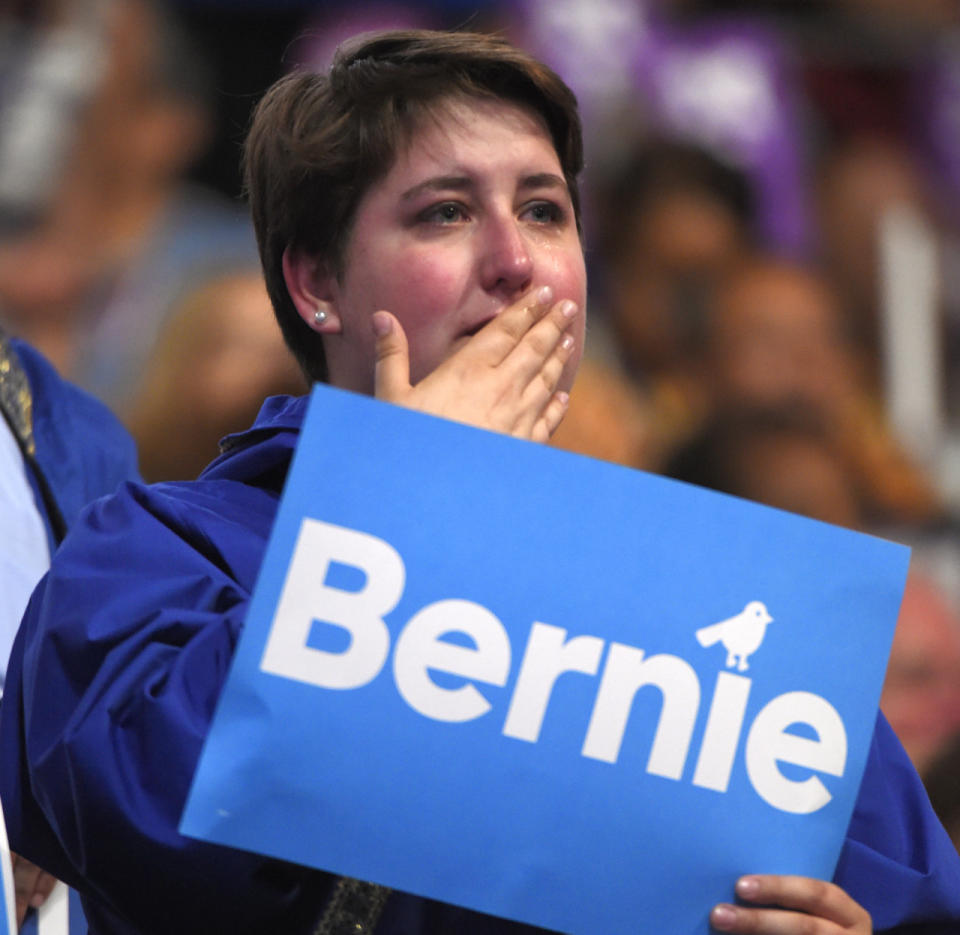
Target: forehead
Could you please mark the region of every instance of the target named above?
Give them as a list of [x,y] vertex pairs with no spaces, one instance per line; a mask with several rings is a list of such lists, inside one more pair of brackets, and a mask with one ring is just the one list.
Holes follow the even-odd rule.
[[562,176],[560,161],[545,120],[535,111],[525,106],[501,99],[457,97],[439,100],[412,121],[398,150],[396,158],[386,174],[386,180],[403,174],[428,172],[435,168],[445,171],[458,166],[465,169],[493,169],[499,166],[514,167],[519,171],[549,169]]

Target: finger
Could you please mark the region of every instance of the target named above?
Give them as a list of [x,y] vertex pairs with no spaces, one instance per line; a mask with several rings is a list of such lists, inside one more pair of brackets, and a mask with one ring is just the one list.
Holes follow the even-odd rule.
[[[573,334],[568,330],[561,330],[562,325],[557,324],[557,334],[551,334],[549,355],[527,374],[527,388],[524,393],[543,394],[544,389],[546,396],[552,395],[556,389],[565,367],[575,348],[576,340]],[[574,310],[562,321],[569,326],[573,314],[575,314],[576,306],[570,303]],[[524,374],[520,374],[519,379],[523,379]]]
[[541,414],[528,436],[532,440],[542,443],[546,443],[560,424],[568,409],[569,403],[569,395],[563,391],[555,393]]
[[573,346],[568,342],[564,344],[578,310],[576,303],[569,300],[564,300],[553,307],[548,315],[531,328],[520,343],[513,349],[501,366],[505,367],[504,373],[519,386],[525,388],[530,382],[543,375],[545,364],[561,345],[568,352]]
[[542,286],[529,292],[501,312],[476,334],[467,346],[471,353],[487,358],[493,367],[498,365],[516,346],[533,326],[549,311],[553,296],[553,289],[548,286]]
[[[573,352],[575,340],[571,334],[564,334],[547,360],[541,364],[540,368],[533,378],[523,390],[520,399],[520,415],[517,421],[517,427],[523,437],[530,437],[531,429],[542,417],[544,408],[553,400],[566,364]],[[551,434],[557,425],[553,425],[550,430]]]
[[377,398],[392,401],[398,401],[410,390],[409,355],[407,340],[402,327],[393,315],[385,311],[376,311],[371,318],[376,340],[375,349],[374,391]]
[[750,906],[722,904],[714,907],[709,920],[716,930],[747,935],[856,935],[868,935],[873,931],[869,914],[839,886],[823,881],[797,876],[751,875],[737,880],[736,893],[742,900],[783,907],[779,908],[759,908]]
[[733,933],[737,935],[843,935],[844,930],[833,922],[813,917],[803,913],[778,909],[762,909],[740,905],[720,904],[715,906],[710,915],[710,925],[718,931]]
[[740,878],[736,885],[737,896],[745,901],[797,910],[832,921],[843,927],[850,927],[861,923],[870,916],[854,899],[841,888],[830,882],[801,876],[779,875],[749,875]]
[[46,902],[57,883],[57,878],[45,871],[41,871],[35,882],[34,891],[30,899],[30,905],[35,908],[38,908]]
[[41,873],[40,869],[29,861],[15,854],[11,854],[13,867],[15,898],[15,907],[18,926],[22,923],[29,905],[34,889],[36,877]]

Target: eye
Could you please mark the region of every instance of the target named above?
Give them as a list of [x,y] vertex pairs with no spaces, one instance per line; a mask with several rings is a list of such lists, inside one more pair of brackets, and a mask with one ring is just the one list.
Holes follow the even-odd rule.
[[421,222],[443,225],[459,223],[468,217],[464,206],[456,202],[443,202],[432,206],[419,213],[417,219]]
[[566,218],[566,213],[562,207],[554,202],[546,201],[537,201],[526,206],[523,211],[522,216],[539,224],[553,224],[562,222]]

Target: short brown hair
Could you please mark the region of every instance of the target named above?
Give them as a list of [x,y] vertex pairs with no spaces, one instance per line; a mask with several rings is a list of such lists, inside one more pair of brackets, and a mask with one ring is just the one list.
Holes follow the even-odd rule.
[[389,172],[398,153],[424,117],[442,101],[457,97],[496,98],[525,106],[544,119],[556,149],[580,228],[580,212],[577,179],[583,163],[582,134],[575,96],[554,71],[500,37],[478,33],[414,30],[387,32],[359,37],[340,47],[327,74],[299,70],[283,78],[270,88],[255,110],[244,150],[244,175],[268,291],[285,339],[309,380],[326,380],[326,367],[321,338],[300,319],[283,279],[282,256],[288,246],[314,254],[339,274],[356,207],[368,188]]

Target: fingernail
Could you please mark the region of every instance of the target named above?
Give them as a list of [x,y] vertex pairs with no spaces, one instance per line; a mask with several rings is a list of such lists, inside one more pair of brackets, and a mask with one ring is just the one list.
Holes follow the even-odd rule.
[[572,318],[577,312],[577,304],[571,300],[565,300],[561,306],[561,312],[564,318]]
[[754,896],[758,893],[760,885],[757,878],[746,876],[739,879],[735,886],[736,893],[741,897],[748,898]]
[[553,295],[553,289],[549,286],[542,286],[537,295],[537,301],[541,304],[546,304],[552,301]]
[[38,909],[44,904],[45,900],[45,896],[39,893],[34,893],[31,897],[29,901],[31,907]]
[[375,336],[379,338],[384,337],[392,332],[392,319],[390,315],[384,312],[380,311],[374,313],[372,317],[372,325]]
[[571,349],[574,343],[574,339],[571,335],[567,334],[562,338],[561,343],[561,348],[566,351]]
[[566,407],[569,402],[569,394],[564,391],[558,391],[555,395],[557,400],[562,406]]
[[712,911],[710,917],[711,924],[717,929],[726,930],[731,928],[734,924],[736,920],[736,913],[734,907],[724,904],[718,904]]

